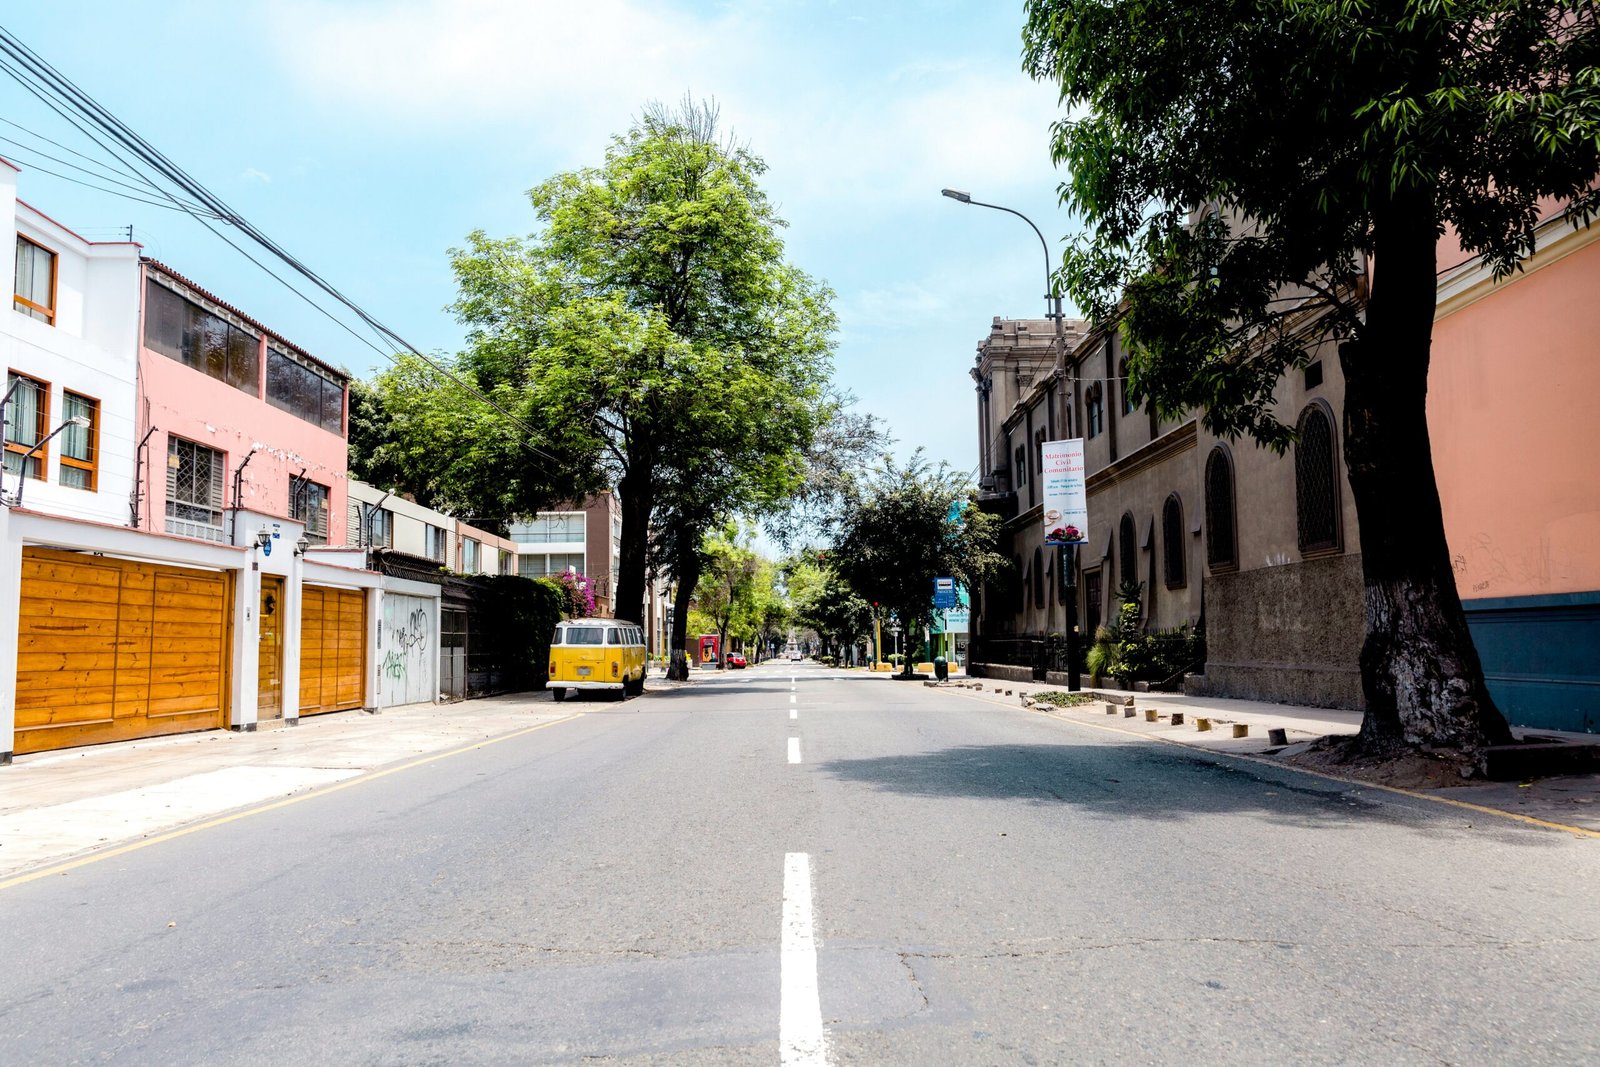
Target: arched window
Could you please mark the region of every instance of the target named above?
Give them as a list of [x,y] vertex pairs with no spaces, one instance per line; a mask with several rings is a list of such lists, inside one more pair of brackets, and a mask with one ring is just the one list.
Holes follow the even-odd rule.
[[1304,554],[1338,551],[1341,547],[1340,497],[1337,475],[1333,421],[1330,410],[1321,402],[1312,402],[1302,412],[1297,425],[1298,435],[1295,451],[1297,521],[1300,551]]
[[1204,484],[1207,556],[1208,564],[1213,572],[1237,568],[1238,560],[1235,520],[1234,479],[1231,457],[1223,446],[1217,445],[1207,459]]
[[1032,578],[1033,597],[1035,607],[1042,607],[1046,606],[1045,595],[1045,572],[1042,549],[1036,547],[1033,561]]
[[1103,392],[1102,385],[1098,382],[1091,385],[1085,392],[1085,421],[1086,437],[1092,438],[1100,434],[1103,430],[1104,415]]
[[1128,371],[1128,363],[1127,359],[1122,359],[1119,364],[1118,370],[1121,401],[1121,410],[1123,415],[1131,414],[1134,410],[1134,404],[1132,396]]
[[1135,524],[1131,513],[1125,513],[1120,522],[1118,543],[1119,561],[1119,581],[1124,585],[1137,581],[1137,550]]
[[1171,494],[1164,503],[1162,514],[1162,541],[1165,583],[1168,589],[1186,586],[1186,555],[1181,502],[1177,494]]

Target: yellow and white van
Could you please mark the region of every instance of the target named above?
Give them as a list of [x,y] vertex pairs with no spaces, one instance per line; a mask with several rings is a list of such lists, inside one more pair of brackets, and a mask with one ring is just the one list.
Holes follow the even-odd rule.
[[551,640],[548,686],[557,702],[563,700],[569,691],[596,690],[609,691],[619,697],[643,693],[646,662],[643,628],[632,623],[608,619],[587,618],[563,621],[558,624]]

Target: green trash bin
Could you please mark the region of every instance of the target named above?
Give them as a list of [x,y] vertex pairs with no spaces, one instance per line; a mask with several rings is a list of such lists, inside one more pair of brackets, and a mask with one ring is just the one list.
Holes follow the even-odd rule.
[[940,681],[946,681],[949,675],[947,658],[940,656],[933,660],[934,671],[936,679]]

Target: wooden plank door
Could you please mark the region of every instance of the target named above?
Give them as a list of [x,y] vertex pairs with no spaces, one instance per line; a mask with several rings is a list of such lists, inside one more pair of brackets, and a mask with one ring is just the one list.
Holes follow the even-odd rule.
[[257,718],[261,721],[277,720],[283,717],[282,677],[283,673],[283,649],[284,581],[282,577],[264,575],[261,579],[259,611],[258,684]]

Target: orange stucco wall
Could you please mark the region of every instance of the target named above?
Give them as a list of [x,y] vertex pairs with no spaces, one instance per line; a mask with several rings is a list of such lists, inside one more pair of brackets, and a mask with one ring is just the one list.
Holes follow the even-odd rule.
[[1460,593],[1464,600],[1600,590],[1600,419],[1594,401],[1600,390],[1600,240],[1568,255],[1498,286],[1486,296],[1439,318],[1435,323],[1429,402],[1429,423],[1446,529]]

